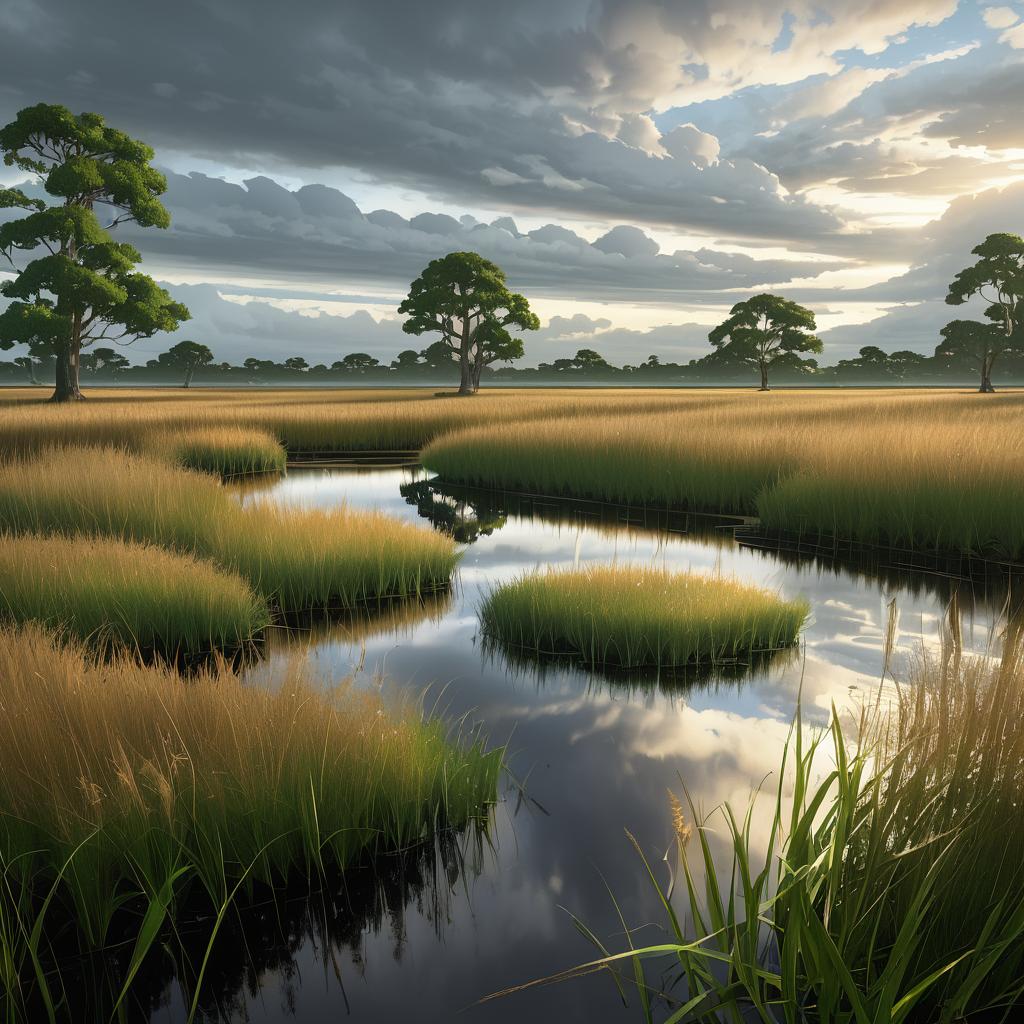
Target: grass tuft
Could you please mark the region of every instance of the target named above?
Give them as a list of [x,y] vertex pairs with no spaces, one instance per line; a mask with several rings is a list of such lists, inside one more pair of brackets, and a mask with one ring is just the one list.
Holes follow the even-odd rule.
[[97,643],[103,650],[118,645],[147,652],[183,653],[235,647],[259,634],[270,622],[268,607],[241,578],[190,556],[143,543],[104,538],[32,535],[17,537],[0,534],[0,617],[17,622],[36,622]]
[[501,752],[452,742],[442,722],[426,720],[414,705],[387,706],[376,693],[345,684],[329,690],[296,661],[269,687],[248,686],[229,668],[208,669],[185,683],[170,668],[142,665],[124,657],[100,663],[75,644],[61,646],[39,628],[0,629],[0,852],[8,885],[44,893],[58,876],[61,899],[70,903],[89,947],[102,945],[115,910],[136,895],[150,898],[193,881],[220,908],[239,882],[279,884],[294,872],[307,879],[370,854],[404,848],[445,827],[463,825],[485,813],[495,796]]
[[215,478],[170,465],[158,458],[112,449],[69,448],[44,451],[37,458],[0,465],[0,526],[11,532],[80,534],[145,542],[197,555],[244,577],[262,596],[287,609],[312,606],[352,608],[370,600],[417,595],[448,586],[459,556],[454,542],[436,533],[377,513],[347,510],[287,510],[259,500],[243,506]]
[[234,426],[191,429],[173,433],[155,433],[145,441],[145,452],[165,456],[175,463],[186,468],[230,477],[283,472],[286,467],[286,454],[276,437],[264,430]]
[[525,575],[490,592],[479,613],[485,634],[520,651],[572,655],[591,665],[630,668],[683,666],[694,663],[731,661],[794,644],[810,608],[804,600],[786,601],[772,593],[731,580],[641,567],[591,567]]

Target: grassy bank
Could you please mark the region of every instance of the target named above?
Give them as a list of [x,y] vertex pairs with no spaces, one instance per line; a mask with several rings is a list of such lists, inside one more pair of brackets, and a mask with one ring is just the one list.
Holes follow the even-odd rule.
[[190,556],[151,545],[102,537],[24,536],[0,535],[0,620],[39,623],[90,641],[107,650],[114,645],[173,654],[234,647],[260,633],[270,622],[268,607],[241,578]]
[[[1018,725],[1024,712],[1024,676],[1019,643],[1012,642],[1000,663],[957,655],[921,663],[891,709],[875,709],[850,731],[834,720],[829,731],[809,739],[798,719],[780,771],[775,816],[767,852],[755,845],[748,812],[727,805],[704,817],[696,807],[673,804],[682,862],[680,896],[661,893],[667,941],[600,960],[606,966],[652,959],[669,974],[657,974],[659,990],[681,992],[671,1004],[672,1020],[739,1020],[741,1013],[768,1022],[793,1019],[862,1024],[1010,1020],[1024,1004],[1024,878],[1018,853],[1024,832],[1024,735]],[[722,833],[732,842],[732,864],[716,861],[708,835]],[[652,864],[639,865],[642,875],[656,885]]]
[[571,655],[588,664],[628,668],[685,666],[692,663],[729,661],[794,644],[810,608],[804,601],[785,601],[771,593],[727,579],[636,567],[596,567],[531,574],[504,585],[489,594],[479,613],[485,634],[519,651]]
[[452,540],[376,513],[351,511],[286,510],[257,500],[243,507],[214,477],[178,468],[161,459],[108,449],[51,449],[33,459],[0,464],[0,525],[9,532],[80,534],[145,542],[195,554],[244,577],[257,592],[286,609],[308,606],[352,607],[381,597],[412,596],[448,585],[458,557]]
[[693,396],[670,391],[593,390],[569,389],[484,393],[470,400],[434,396],[433,389],[331,390],[305,389],[279,390],[204,389],[190,392],[116,389],[89,391],[90,400],[75,407],[55,409],[42,402],[37,391],[11,389],[0,402],[0,430],[6,455],[30,454],[53,445],[114,445],[144,452],[166,435],[184,436],[205,431],[211,436],[224,429],[263,432],[290,451],[416,450],[447,430],[491,423],[569,415],[608,414],[675,408],[693,402]]
[[239,884],[280,883],[294,872],[306,879],[369,854],[405,847],[443,827],[463,825],[484,813],[495,798],[500,753],[450,741],[441,722],[425,720],[415,706],[384,706],[378,695],[345,685],[328,691],[295,663],[272,687],[247,686],[229,670],[208,671],[185,683],[170,670],[121,659],[95,662],[78,645],[58,646],[47,633],[33,628],[0,631],[0,950],[0,980],[11,994],[26,994],[40,937],[32,929],[46,909],[41,900],[55,884],[55,900],[73,911],[87,949],[102,946],[115,913],[132,899],[150,908],[139,922],[139,942],[154,942],[187,885],[205,895],[215,909],[227,906]]
[[162,455],[174,463],[186,468],[231,477],[283,472],[286,466],[286,453],[274,435],[259,429],[234,426],[199,427],[174,433],[155,433],[146,439],[144,450],[148,453]]
[[1024,559],[1024,518],[1014,512],[1024,501],[1024,435],[1015,427],[1024,411],[1024,396],[1004,393],[991,403],[956,394],[810,394],[716,395],[714,405],[694,398],[689,406],[672,412],[633,416],[567,418],[481,427],[447,434],[424,449],[423,462],[449,482],[619,502],[760,515],[766,526],[791,533],[845,538],[870,543]]

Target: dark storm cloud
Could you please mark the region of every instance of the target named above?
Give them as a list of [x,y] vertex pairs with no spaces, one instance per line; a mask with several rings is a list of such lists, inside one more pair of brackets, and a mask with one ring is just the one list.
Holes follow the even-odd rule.
[[[837,214],[784,193],[771,173],[747,159],[711,160],[701,133],[679,132],[655,154],[611,136],[632,117],[624,134],[635,141],[644,134],[643,112],[657,94],[679,81],[683,40],[674,40],[675,56],[658,51],[660,36],[623,4],[418,2],[280,4],[265,2],[151,4],[47,0],[0,32],[0,60],[5,86],[0,95],[0,119],[41,98],[99,112],[160,147],[225,163],[281,169],[348,168],[444,196],[694,228],[736,237],[825,239],[842,227]],[[667,11],[659,13],[667,32],[684,30],[711,42],[711,6],[695,4],[683,24],[674,25]],[[771,30],[782,9],[765,16]]]
[[291,191],[263,176],[240,186],[204,175],[171,175],[165,201],[173,216],[169,231],[117,229],[137,243],[156,271],[182,271],[201,267],[214,281],[242,273],[332,288],[344,281],[383,282],[401,294],[429,260],[454,250],[474,250],[498,262],[514,286],[531,292],[626,298],[670,297],[681,292],[697,293],[695,300],[727,288],[744,288],[812,276],[842,264],[798,260],[758,259],[706,249],[661,254],[657,243],[637,227],[621,224],[592,243],[556,224],[521,233],[509,217],[484,225],[472,219],[425,213],[406,219],[391,211],[375,211],[364,216],[355,203],[341,192],[318,184]]

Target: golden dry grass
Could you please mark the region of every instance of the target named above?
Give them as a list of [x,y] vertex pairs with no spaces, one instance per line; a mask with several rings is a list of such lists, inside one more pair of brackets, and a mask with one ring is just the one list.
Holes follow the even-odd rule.
[[91,641],[105,650],[113,646],[168,653],[193,652],[235,646],[259,634],[270,622],[268,607],[241,578],[187,554],[174,552],[153,545],[107,538],[0,534],[0,619],[40,623]]
[[392,850],[411,844],[443,825],[464,823],[494,800],[500,754],[452,744],[440,723],[425,721],[415,706],[385,706],[378,695],[344,683],[331,690],[295,661],[268,687],[247,686],[227,667],[208,671],[185,683],[167,667],[144,667],[129,659],[96,662],[77,645],[61,645],[39,628],[0,629],[0,848],[5,866],[19,878],[41,877],[44,888],[73,853],[64,881],[79,922],[93,943],[102,943],[111,912],[128,892],[155,893],[179,866],[198,879],[218,904],[243,875],[273,882],[296,868],[308,876],[326,862],[344,865],[366,850]]
[[1024,555],[1024,469],[1024,393],[989,396],[951,392],[889,392],[839,393],[801,392],[765,394],[703,393],[673,412],[546,419],[453,431],[427,446],[423,463],[452,482],[616,501],[760,515],[765,525],[785,531],[840,536],[868,542],[1019,557]]
[[377,513],[340,508],[329,510],[285,509],[267,502],[251,501],[243,507],[215,477],[182,469],[159,459],[114,449],[69,447],[42,451],[37,458],[0,463],[0,526],[11,532],[81,534],[146,542],[199,555],[228,570],[242,575],[256,590],[285,608],[334,605],[348,607],[385,597],[412,596],[447,585],[457,562],[456,546],[449,538]]

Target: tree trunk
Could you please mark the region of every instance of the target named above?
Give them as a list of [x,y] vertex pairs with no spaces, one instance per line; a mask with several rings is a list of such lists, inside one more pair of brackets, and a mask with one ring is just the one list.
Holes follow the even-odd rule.
[[191,383],[194,371],[190,366],[186,371],[183,387],[187,389],[189,388]]
[[994,362],[994,354],[988,354],[983,358],[982,365],[981,384],[980,382],[979,393],[996,393],[991,380],[991,375]]
[[768,378],[768,368],[766,363],[761,363],[760,368],[761,382],[759,390],[762,391],[769,391],[770,389]]
[[57,353],[55,389],[49,401],[56,403],[85,400],[81,391],[79,381],[80,351],[77,339],[69,339],[68,343],[60,348]]
[[473,366],[470,356],[471,339],[472,335],[468,318],[464,318],[461,337],[460,352],[460,382],[459,395],[468,396],[474,394],[473,379]]

